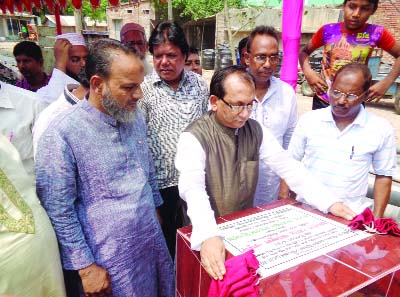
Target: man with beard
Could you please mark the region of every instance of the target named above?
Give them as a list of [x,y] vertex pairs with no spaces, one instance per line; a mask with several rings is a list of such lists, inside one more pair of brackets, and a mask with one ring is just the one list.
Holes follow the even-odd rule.
[[[280,59],[278,33],[273,27],[267,26],[257,26],[251,33],[247,42],[247,50],[245,57],[249,72],[254,76],[256,83],[256,99],[259,103],[257,110],[251,114],[251,118],[256,120],[262,125],[270,130],[281,146],[285,149],[287,149],[297,121],[297,111],[296,96],[294,91],[290,85],[273,76],[277,68],[278,63]],[[258,184],[255,195],[254,205],[257,206],[277,200],[280,186],[280,177],[266,164],[260,163]]]
[[156,214],[156,207],[161,206],[162,200],[158,190],[151,157],[146,140],[146,127],[142,113],[136,106],[138,100],[142,97],[141,85],[144,75],[143,64],[135,53],[116,40],[103,39],[94,43],[87,58],[86,75],[91,85],[88,100],[84,99],[72,107],[44,132],[39,141],[36,157],[37,191],[55,229],[59,243],[64,270],[78,270],[85,295],[122,297],[129,296],[174,296],[174,278],[172,262]]
[[[389,208],[385,211],[391,192],[392,177],[396,169],[396,145],[393,128],[386,120],[366,111],[361,103],[368,98],[368,91],[371,86],[371,73],[366,65],[358,63],[351,63],[342,67],[337,73],[328,92],[331,107],[315,110],[307,113],[301,117],[295,130],[288,150],[296,160],[301,160],[317,179],[316,182],[322,182],[348,206],[356,213],[361,213],[365,208],[373,206],[375,217],[390,216],[399,221],[398,208]],[[368,187],[368,175],[371,165],[375,173],[374,194],[374,200],[366,198]],[[302,196],[297,200],[304,200]]]
[[37,92],[41,100],[49,104],[56,100],[60,96],[64,89],[69,84],[78,84],[78,77],[80,70],[84,67],[88,51],[84,38],[81,34],[75,33],[65,33],[67,34],[58,35],[54,47],[55,63],[51,78],[46,86],[39,89]]
[[67,40],[70,44],[68,51],[68,59],[66,65],[66,74],[77,81],[80,70],[85,66],[88,51],[83,35],[76,33],[65,33],[57,36],[57,40]]
[[145,74],[149,74],[152,70],[152,68],[149,64],[146,59],[146,55],[148,48],[148,44],[147,42],[144,28],[140,25],[136,23],[130,22],[132,23],[126,23],[121,29],[120,34],[120,38],[121,42],[129,48],[133,49],[137,52],[141,59],[144,65]]

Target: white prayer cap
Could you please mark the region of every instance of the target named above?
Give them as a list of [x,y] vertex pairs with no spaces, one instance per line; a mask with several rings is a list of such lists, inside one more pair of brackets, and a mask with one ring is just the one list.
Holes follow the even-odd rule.
[[83,36],[83,35],[76,33],[67,33],[56,36],[56,39],[67,39],[71,44],[72,45],[79,45],[87,47],[86,46],[85,40]]

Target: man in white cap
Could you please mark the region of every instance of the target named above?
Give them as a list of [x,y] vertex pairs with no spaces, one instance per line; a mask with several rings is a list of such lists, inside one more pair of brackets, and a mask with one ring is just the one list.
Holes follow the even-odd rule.
[[68,60],[66,66],[66,74],[78,81],[78,75],[82,67],[84,67],[86,62],[86,58],[88,54],[88,51],[83,35],[76,33],[65,33],[67,34],[58,35],[56,39],[65,39],[69,41],[71,45],[68,52]]
[[38,90],[37,93],[42,100],[49,104],[57,99],[63,91],[65,86],[68,84],[78,84],[77,78],[81,68],[85,66],[85,62],[88,51],[84,38],[81,34],[75,33],[65,33],[67,34],[58,35],[54,47],[55,63],[52,75],[48,85]]
[[152,68],[146,60],[146,55],[148,48],[148,44],[146,40],[145,30],[142,26],[136,23],[130,22],[132,23],[126,23],[121,29],[120,34],[120,38],[121,42],[129,48],[134,49],[139,55],[144,65],[145,70],[145,74],[151,73]]

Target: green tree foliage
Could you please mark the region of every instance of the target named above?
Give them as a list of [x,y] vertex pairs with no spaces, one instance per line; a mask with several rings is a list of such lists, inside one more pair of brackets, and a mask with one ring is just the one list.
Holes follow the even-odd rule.
[[[93,21],[98,22],[105,21],[106,19],[106,8],[109,4],[108,5],[108,0],[101,0],[101,3],[99,8],[95,9],[93,9],[89,1],[85,0],[83,1],[82,2],[82,9],[81,7],[83,17],[88,17]],[[71,0],[68,0],[68,4],[66,9],[65,12],[66,15],[73,15],[74,13],[74,8],[71,3]],[[127,2],[125,1],[119,1],[122,2]]]
[[[219,12],[222,12],[224,7],[224,0],[173,0],[173,7],[177,8],[182,10],[182,15],[187,16],[194,20],[202,18],[211,16]],[[237,8],[241,7],[241,0],[227,0],[229,8]]]

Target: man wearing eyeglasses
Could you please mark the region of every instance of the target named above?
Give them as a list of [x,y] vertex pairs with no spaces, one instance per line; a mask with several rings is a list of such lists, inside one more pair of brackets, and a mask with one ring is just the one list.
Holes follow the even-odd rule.
[[175,164],[180,174],[179,183],[179,193],[188,205],[188,214],[192,223],[191,248],[200,251],[202,264],[211,277],[218,279],[222,279],[225,272],[225,248],[214,217],[222,216],[252,207],[258,176],[258,167],[261,162],[269,166],[279,175],[297,192],[307,198],[306,202],[311,205],[315,205],[318,200],[320,211],[329,212],[350,220],[355,214],[327,189],[321,183],[317,183],[308,171],[297,161],[291,158],[287,152],[279,144],[271,132],[256,121],[248,118],[258,105],[255,99],[255,85],[254,78],[242,66],[231,66],[215,72],[212,78],[210,86],[210,97],[211,111],[189,125],[181,135],[178,144]]
[[[390,216],[399,221],[398,209],[390,207],[385,211],[391,192],[392,177],[396,169],[396,146],[393,127],[384,119],[366,111],[361,103],[368,98],[368,91],[371,85],[371,74],[366,64],[352,63],[344,66],[337,73],[328,92],[330,103],[329,107],[312,111],[307,113],[301,117],[295,130],[288,150],[294,158],[302,161],[309,170],[338,197],[342,198],[344,203],[357,213],[361,213],[365,208],[373,205],[375,217]],[[376,175],[374,186],[374,200],[366,198],[368,187],[368,175],[371,165]],[[298,200],[302,200],[303,196],[299,195]]]
[[149,64],[146,59],[146,55],[148,48],[148,44],[146,40],[146,36],[144,28],[140,25],[136,23],[130,22],[132,23],[127,23],[121,28],[120,35],[120,39],[123,44],[137,52],[142,61],[144,65],[145,74],[149,74],[152,70],[152,68]]
[[[288,84],[273,76],[276,71],[280,59],[278,33],[273,27],[267,26],[258,26],[250,34],[247,44],[247,50],[245,57],[249,72],[254,76],[256,84],[256,100],[260,103],[256,111],[252,113],[250,117],[269,129],[284,149],[287,149],[297,121],[297,111],[296,96],[292,87]],[[254,203],[255,206],[262,205],[277,200],[280,186],[280,178],[270,167],[261,162],[259,170],[259,176]]]

